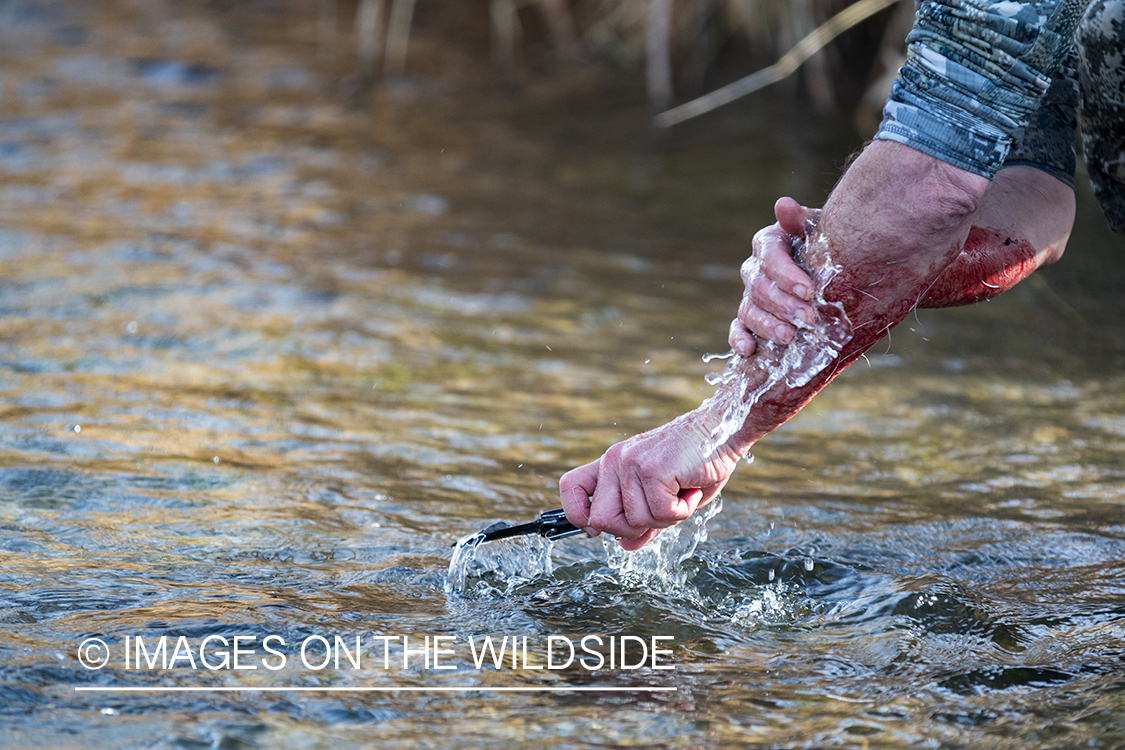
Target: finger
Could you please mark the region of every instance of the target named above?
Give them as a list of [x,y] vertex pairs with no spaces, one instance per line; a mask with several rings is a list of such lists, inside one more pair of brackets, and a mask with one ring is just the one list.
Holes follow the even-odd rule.
[[[702,489],[695,488],[681,489],[677,497],[680,507],[676,512],[680,520],[684,520],[694,513],[704,499],[705,494]],[[632,551],[638,549],[648,543],[660,532],[661,528],[653,528],[635,539],[619,539],[618,543],[623,549]]]
[[[813,308],[804,301],[782,289],[773,279],[762,274],[751,281],[748,294],[755,305],[777,318],[798,327],[810,325],[814,318]],[[785,261],[801,278],[809,278],[787,257]],[[807,288],[801,283],[796,287],[807,294]]]
[[650,529],[642,535],[634,539],[630,539],[622,538],[618,539],[618,543],[623,550],[632,551],[640,548],[649,542],[659,534],[660,529]]
[[752,355],[756,348],[756,341],[752,332],[742,324],[742,323],[737,317],[730,323],[730,330],[728,338],[728,342],[735,353],[745,357]]
[[[626,522],[634,529],[646,530],[667,525],[658,523],[650,511],[649,505],[640,476],[640,466],[633,465],[630,469],[625,469],[621,485],[622,506]],[[628,534],[629,538],[635,538],[640,534]]]
[[695,512],[702,503],[705,496],[704,490],[698,488],[685,488],[678,493],[681,501],[687,505],[689,509],[685,518]]
[[600,460],[576,468],[564,474],[559,483],[561,503],[568,520],[573,524],[583,529],[590,537],[597,536],[600,532],[590,524],[591,506],[591,498],[597,489]]
[[782,197],[775,205],[775,215],[778,220],[777,227],[788,236],[785,243],[772,243],[762,250],[781,251],[775,255],[771,253],[768,258],[763,258],[763,268],[772,279],[785,291],[805,300],[811,300],[812,283],[810,278],[796,264],[791,262],[793,255],[793,242],[806,237],[813,229],[821,214],[821,210],[806,208],[790,197]]
[[[795,297],[788,306],[803,305],[803,301],[811,299],[812,280],[793,260],[796,238],[804,237],[803,233],[793,235],[785,231],[781,224],[774,224],[759,231],[753,238],[753,256],[744,262],[740,270],[744,283],[748,289],[755,278],[763,275],[773,281],[783,291]],[[799,207],[804,213],[809,210]]]
[[745,328],[760,337],[779,344],[786,344],[792,341],[796,333],[795,328],[784,321],[776,317],[754,304],[752,298],[748,296],[742,300],[738,312],[738,319]]
[[648,500],[649,511],[655,520],[653,527],[665,527],[674,525],[690,517],[697,504],[702,491],[688,488],[681,489],[677,483],[671,486],[655,475],[647,479],[644,484],[645,495]]
[[763,245],[760,263],[761,275],[769,279],[782,291],[792,296],[792,305],[808,308],[804,303],[812,299],[813,283],[811,277],[793,260],[794,250],[791,239],[783,241],[770,241]]
[[619,538],[636,539],[646,532],[648,528],[638,528],[631,525],[626,517],[622,490],[616,470],[608,465],[609,454],[602,457],[596,490],[591,499],[589,515],[589,525],[598,531],[611,534]]
[[775,203],[774,212],[780,226],[785,232],[795,237],[804,237],[818,220],[821,213],[819,209],[811,209],[801,205],[791,197],[782,197]]

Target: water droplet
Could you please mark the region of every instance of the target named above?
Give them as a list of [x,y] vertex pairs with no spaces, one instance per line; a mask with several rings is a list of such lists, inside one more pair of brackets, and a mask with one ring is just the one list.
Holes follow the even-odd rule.
[[775,579],[776,573],[775,569],[771,568],[769,571],[768,578],[770,582],[774,581]]
[[76,424],[73,429],[75,433],[80,433],[82,429],[81,425]]
[[755,460],[755,456],[751,453],[747,453],[744,459],[747,464],[753,464]]
[[645,364],[649,364],[651,361],[650,359],[646,359],[644,362]]
[[811,558],[807,558],[804,562],[804,567],[806,571],[813,571],[814,567],[814,563]]
[[218,456],[214,456],[213,459],[213,463],[218,464],[219,464],[220,460]]

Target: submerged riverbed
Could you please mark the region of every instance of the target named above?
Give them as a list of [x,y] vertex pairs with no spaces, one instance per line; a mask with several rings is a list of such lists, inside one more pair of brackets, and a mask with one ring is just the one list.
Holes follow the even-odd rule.
[[[1125,243],[1109,234],[1082,184],[1077,232],[1062,263],[994,302],[963,310],[920,311],[756,450],[724,492],[724,509],[694,534],[695,549],[625,560],[596,540],[557,541],[548,573],[447,585],[453,543],[497,519],[523,521],[558,505],[556,478],[622,438],[675,417],[709,395],[702,354],[726,350],[726,327],[740,297],[739,263],[778,194],[819,201],[855,140],[769,96],[657,143],[648,140],[642,100],[598,89],[580,73],[552,85],[530,78],[517,95],[456,71],[457,55],[419,31],[406,77],[358,101],[340,89],[347,56],[325,61],[312,11],[269,3],[0,2],[0,734],[0,746],[61,748],[606,747],[1123,747],[1125,726]],[[592,636],[627,644],[671,649],[656,666],[542,669],[547,639]],[[528,657],[478,668],[472,650],[485,637],[527,639]],[[254,669],[210,669],[198,660],[208,637],[211,663],[240,636]],[[138,637],[181,657],[169,670],[125,658]],[[79,661],[80,643],[102,640],[110,663],[90,670]],[[402,654],[403,635],[411,648],[444,643],[440,671],[425,653]],[[352,650],[323,668],[318,636]],[[153,688],[239,688],[242,692],[125,692]],[[614,688],[604,692],[513,692],[548,687]],[[262,650],[269,635],[285,661]]]

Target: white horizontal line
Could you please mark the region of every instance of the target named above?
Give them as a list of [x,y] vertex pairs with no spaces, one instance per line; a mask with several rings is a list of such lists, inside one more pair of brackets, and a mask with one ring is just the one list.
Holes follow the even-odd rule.
[[494,692],[673,692],[679,689],[675,687],[590,687],[578,686],[506,687],[469,686],[433,687],[260,687],[149,686],[115,687],[75,686],[73,691],[80,692],[466,692],[471,691]]

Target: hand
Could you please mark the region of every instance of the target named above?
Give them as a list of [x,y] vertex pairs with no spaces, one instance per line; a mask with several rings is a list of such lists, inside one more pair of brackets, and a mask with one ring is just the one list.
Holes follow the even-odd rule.
[[743,264],[741,272],[746,288],[736,319],[731,323],[729,341],[733,351],[747,357],[756,350],[755,334],[779,344],[788,344],[795,336],[797,327],[811,325],[814,313],[811,305],[813,281],[793,260],[794,245],[802,239],[819,218],[820,211],[803,207],[791,198],[783,197],[774,206],[778,222],[759,231],[753,239],[753,256]]
[[625,550],[638,549],[652,539],[660,530],[686,519],[699,507],[714,499],[730,477],[741,458],[724,445],[705,457],[701,451],[711,432],[701,409],[697,409],[657,428],[614,445],[600,459],[567,472],[560,480],[560,497],[568,519],[592,536],[604,532],[616,535]]

